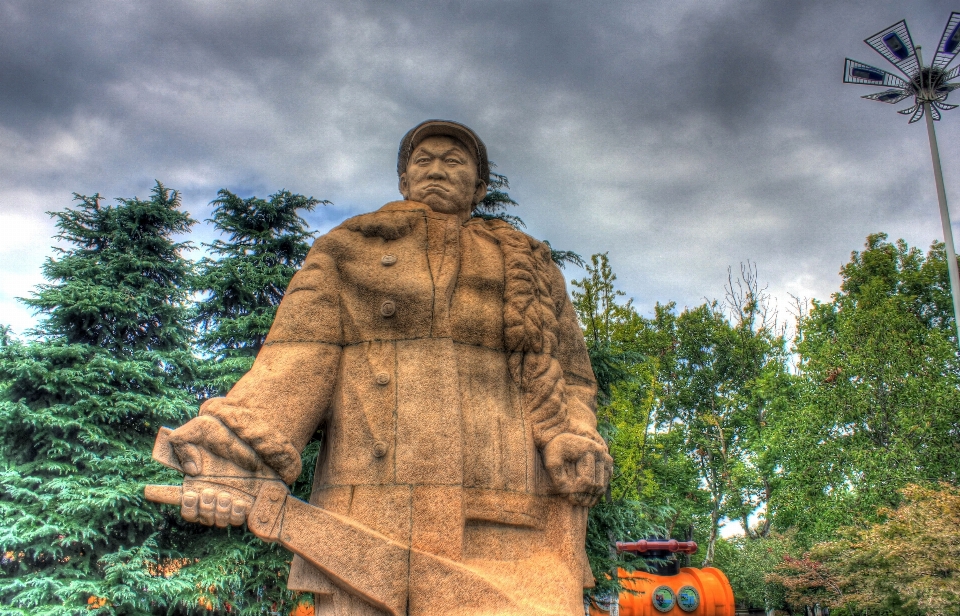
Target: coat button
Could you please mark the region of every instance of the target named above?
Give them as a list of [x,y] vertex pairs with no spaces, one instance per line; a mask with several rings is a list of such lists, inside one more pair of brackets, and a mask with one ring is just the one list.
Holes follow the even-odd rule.
[[394,315],[396,311],[396,307],[395,302],[391,300],[383,301],[380,311],[383,317],[390,317]]
[[385,372],[381,372],[376,375],[376,383],[381,386],[386,385],[390,382],[390,375]]
[[392,254],[387,254],[381,257],[381,263],[385,266],[389,266],[395,264],[397,261],[397,257]]
[[387,451],[387,444],[381,441],[377,441],[373,447],[373,455],[378,458],[383,457]]

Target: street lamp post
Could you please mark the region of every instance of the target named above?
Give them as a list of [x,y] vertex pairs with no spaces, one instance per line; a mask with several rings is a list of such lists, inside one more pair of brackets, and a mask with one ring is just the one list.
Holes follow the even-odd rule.
[[844,69],[844,83],[890,87],[885,91],[863,96],[867,99],[893,104],[914,96],[914,105],[898,113],[911,116],[910,124],[925,116],[939,204],[951,288],[958,345],[960,345],[960,279],[944,185],[937,141],[933,122],[941,118],[940,112],[958,107],[945,102],[949,92],[960,87],[960,83],[948,83],[960,75],[960,65],[948,71],[948,67],[960,51],[960,12],[952,12],[945,28],[931,65],[923,66],[920,46],[914,47],[905,19],[864,40],[865,42],[895,66],[908,80],[878,68],[847,58]]
[[[949,212],[947,204],[938,144],[934,127],[930,101],[923,101],[924,111],[933,166],[943,231],[953,302],[955,321],[958,332],[958,341],[960,341],[960,302],[957,297],[960,292],[960,269],[957,262]],[[917,46],[918,61],[922,64],[921,47]]]

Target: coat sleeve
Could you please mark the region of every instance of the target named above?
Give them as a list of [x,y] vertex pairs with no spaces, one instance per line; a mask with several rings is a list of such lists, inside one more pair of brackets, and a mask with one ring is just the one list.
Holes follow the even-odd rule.
[[292,483],[301,472],[300,451],[304,448],[318,427],[327,417],[336,386],[342,346],[342,330],[340,312],[340,279],[335,262],[329,251],[330,235],[316,240],[302,268],[291,280],[266,340],[251,369],[224,397],[211,399],[202,404],[199,415],[212,415],[220,420],[258,453],[265,463],[278,472],[287,483]]
[[562,273],[554,265],[551,271],[553,279],[551,287],[554,303],[557,308],[558,334],[558,342],[556,356],[562,368],[565,384],[565,403],[570,432],[589,438],[599,443],[603,441],[596,429],[596,404],[597,386],[583,334],[567,291]]

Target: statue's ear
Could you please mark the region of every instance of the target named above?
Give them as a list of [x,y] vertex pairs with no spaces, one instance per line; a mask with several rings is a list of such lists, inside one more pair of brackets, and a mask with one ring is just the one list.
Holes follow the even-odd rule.
[[477,187],[475,192],[473,202],[475,206],[483,200],[487,193],[487,184],[481,180],[477,180]]
[[399,176],[399,191],[404,198],[409,200],[409,185],[406,177],[406,173],[404,173]]

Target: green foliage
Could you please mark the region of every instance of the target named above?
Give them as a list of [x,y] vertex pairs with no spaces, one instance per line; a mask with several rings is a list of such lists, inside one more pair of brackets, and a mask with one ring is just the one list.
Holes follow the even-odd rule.
[[[507,207],[518,206],[517,202],[512,199],[507,192],[509,188],[509,179],[504,175],[492,172],[486,194],[482,201],[476,205],[472,215],[490,219],[502,219],[518,229],[526,226],[520,218],[507,212]],[[491,162],[489,166],[494,169],[495,164]]]
[[621,587],[616,573],[619,567],[627,571],[648,570],[650,566],[643,558],[628,552],[618,553],[615,548],[616,541],[631,541],[649,537],[662,536],[665,532],[664,527],[658,521],[669,515],[670,511],[649,506],[638,500],[605,498],[590,510],[589,514],[586,541],[587,554],[596,583],[590,594],[597,597],[610,596],[620,593]]
[[785,341],[769,312],[767,298],[757,284],[755,272],[748,263],[741,271],[741,278],[736,281],[731,277],[727,292],[726,313],[716,301],[686,310],[676,319],[674,332],[675,348],[664,355],[670,369],[660,377],[673,395],[664,399],[662,422],[673,424],[684,434],[683,450],[696,469],[698,485],[706,488],[710,518],[704,565],[711,563],[720,523],[723,518],[739,520],[747,531],[762,537],[769,529],[765,521],[751,530],[748,516],[768,502],[772,491],[779,454],[770,445],[770,427],[790,412],[794,381],[788,373]]
[[600,391],[598,421],[616,465],[607,498],[591,512],[588,534],[588,554],[600,584],[593,594],[608,594],[616,585],[613,567],[634,568],[643,565],[612,549],[615,542],[653,536],[670,536],[683,540],[695,539],[707,548],[686,562],[699,565],[759,562],[747,576],[738,580],[742,588],[758,589],[761,600],[777,601],[776,587],[762,580],[778,561],[775,555],[760,559],[759,546],[774,545],[765,518],[751,528],[750,538],[736,544],[719,539],[719,528],[724,519],[738,519],[746,528],[749,516],[769,502],[778,457],[770,442],[770,426],[791,409],[794,383],[788,371],[785,344],[751,264],[744,267],[737,281],[730,277],[726,303],[709,302],[677,313],[675,304],[656,305],[652,319],[639,316],[629,302],[617,303],[616,278],[605,255],[593,255],[585,278],[574,282],[574,303],[584,330]]
[[219,359],[242,357],[254,357],[262,346],[289,281],[305,260],[313,236],[299,212],[313,210],[317,205],[330,203],[282,190],[265,200],[254,197],[243,199],[223,188],[218,194],[211,222],[217,231],[226,236],[227,240],[218,239],[206,246],[214,257],[201,260],[193,287],[207,296],[198,305],[196,321],[201,331],[199,346]]
[[50,214],[57,219],[57,238],[72,245],[70,249],[53,248],[61,258],[48,259],[43,268],[44,277],[53,283],[39,285],[34,296],[23,301],[46,317],[37,333],[66,343],[94,345],[123,355],[141,349],[161,351],[185,348],[191,335],[185,324],[183,310],[187,289],[185,283],[191,265],[180,255],[189,245],[172,241],[173,236],[187,232],[195,221],[179,210],[179,195],[158,182],[150,200],[120,199],[117,207],[101,207],[99,194],[91,197],[75,195],[80,207]]
[[183,423],[193,405],[188,389],[192,380],[193,360],[189,350],[186,298],[190,264],[181,256],[186,244],[173,242],[173,235],[186,232],[194,221],[179,209],[179,196],[158,183],[149,200],[123,199],[114,207],[102,207],[99,197],[77,196],[80,206],[53,213],[62,239],[70,245],[43,266],[47,281],[27,302],[45,316],[32,343],[11,342],[0,349],[0,382],[4,383],[0,411],[0,548],[5,553],[0,569],[0,614],[73,614],[102,599],[102,607],[118,614],[147,614],[160,607],[174,605],[176,586],[146,572],[145,562],[159,562],[170,554],[158,536],[169,527],[157,508],[143,501],[143,483],[170,483],[173,475],[149,460],[153,440],[159,425]]
[[[273,612],[286,613],[300,603],[312,600],[286,588],[292,554],[277,544],[265,543],[242,528],[214,528],[192,524],[184,524],[175,542],[182,547],[175,557],[166,561],[170,582],[176,584],[180,610],[190,612],[252,616]],[[308,498],[312,476],[306,472],[292,487],[292,493],[303,500]],[[304,465],[309,463],[311,469],[319,450],[320,441],[312,441],[303,452]],[[172,507],[168,510],[171,516],[179,516],[179,510]]]
[[330,203],[286,191],[279,191],[266,200],[254,197],[243,199],[223,188],[212,203],[216,205],[211,223],[227,240],[219,239],[206,246],[214,257],[201,259],[191,286],[204,297],[198,303],[194,322],[199,330],[198,349],[210,358],[202,364],[199,387],[203,397],[225,394],[250,367],[263,344],[289,281],[305,260],[313,237],[300,213]]
[[[600,391],[599,422],[616,464],[610,492],[610,501],[643,502],[645,508],[660,510],[666,533],[685,540],[695,538],[707,545],[700,564],[711,564],[722,521],[733,517],[747,526],[749,516],[769,500],[777,458],[769,443],[769,425],[778,415],[789,411],[793,384],[787,370],[785,342],[768,310],[766,297],[757,284],[755,272],[749,264],[728,287],[727,312],[715,301],[677,313],[673,304],[656,306],[653,318],[640,317],[629,304],[616,304],[615,277],[605,255],[595,255],[587,269],[589,278],[574,282],[574,301],[584,329]],[[765,536],[769,527],[764,519],[751,529],[755,536]]]
[[[616,462],[610,489],[589,515],[587,549],[600,596],[618,592],[617,569],[645,568],[643,560],[615,552],[614,542],[659,536],[698,540],[705,548],[688,563],[720,566],[732,581],[739,603],[767,609],[818,604],[853,613],[944,613],[960,604],[957,525],[960,472],[956,444],[960,413],[960,372],[943,244],[935,243],[927,254],[877,234],[843,267],[841,291],[799,317],[792,355],[751,263],[729,277],[725,299],[678,310],[674,303],[657,304],[651,316],[640,316],[619,290],[606,254],[594,255],[588,264],[573,253],[553,250],[555,262],[585,265],[586,276],[571,285],[599,388],[598,425]],[[180,478],[149,459],[159,426],[183,424],[201,399],[225,393],[248,370],[264,340],[288,282],[304,261],[312,236],[300,214],[326,202],[282,191],[262,200],[220,191],[211,221],[224,237],[211,243],[195,274],[182,254],[189,244],[174,241],[193,225],[174,192],[157,183],[149,200],[123,199],[108,208],[97,196],[77,196],[78,205],[53,214],[65,246],[43,265],[46,280],[26,302],[44,317],[28,341],[19,340],[0,328],[0,615],[101,613],[250,614],[289,610],[304,598],[284,589],[291,554],[241,531],[184,524],[176,509],[143,502],[143,483],[176,483]],[[505,209],[513,205],[506,177],[497,174],[477,214],[523,225]],[[742,523],[746,536],[721,540],[718,529],[729,519]],[[303,452],[304,468],[313,469],[322,433]],[[293,493],[306,498],[312,481],[308,471],[294,486]]]
[[[807,589],[802,601],[845,608],[917,611],[920,599],[895,604],[866,577],[881,555],[863,539],[857,544],[866,554],[854,554],[848,544],[818,543],[813,556],[795,557],[805,547],[835,537],[839,527],[867,528],[900,502],[902,488],[910,482],[957,481],[956,431],[960,420],[960,386],[946,264],[942,245],[935,243],[927,255],[875,234],[842,270],[843,284],[831,303],[819,303],[799,318],[792,357],[752,264],[745,264],[738,279],[730,275],[725,302],[708,302],[678,313],[673,304],[657,305],[652,318],[639,317],[628,303],[618,305],[615,278],[604,255],[595,255],[584,280],[574,282],[575,304],[584,328],[601,391],[598,418],[616,464],[609,497],[591,520],[592,558],[609,568],[615,561],[611,553],[602,561],[602,530],[629,535],[629,528],[601,522],[618,505],[637,502],[645,512],[661,507],[670,514],[656,520],[676,539],[695,538],[706,547],[692,562],[717,565],[728,572],[740,602],[770,610],[784,605],[790,591],[786,578],[771,577],[780,562],[790,563]],[[873,589],[874,599],[842,602],[830,597],[830,584]],[[747,535],[731,540],[718,539],[721,522],[738,519]],[[910,575],[892,574],[894,557],[888,555],[888,588],[903,588]],[[919,559],[913,570],[925,571]],[[879,533],[870,539],[882,545]]]
[[591,256],[591,265],[586,266],[588,278],[571,282],[574,288],[573,295],[575,308],[583,326],[592,365],[597,380],[599,401],[605,403],[610,401],[614,384],[631,380],[630,366],[643,358],[625,341],[624,337],[616,335],[635,315],[629,301],[623,305],[617,304],[617,298],[624,296],[623,292],[615,289],[614,284],[616,277],[609,264],[607,253]]
[[943,246],[935,243],[926,256],[901,241],[891,245],[882,234],[869,236],[865,251],[853,254],[851,262],[842,269],[843,284],[830,303],[814,303],[813,309],[799,321],[796,345],[802,388],[796,411],[780,424],[777,446],[782,452],[782,478],[772,511],[778,528],[797,527],[800,540],[806,545],[831,538],[838,527],[875,521],[877,508],[897,505],[900,491],[908,482],[957,481],[960,463],[956,447],[956,432],[960,416],[960,377]]
[[738,602],[750,607],[768,610],[785,608],[786,590],[778,581],[769,577],[781,563],[784,557],[789,558],[794,548],[793,537],[770,532],[767,536],[759,537],[740,536],[718,540],[714,566],[724,571],[730,582],[735,596]]
[[12,330],[10,326],[0,324],[0,347],[6,346],[13,340],[12,334]]
[[941,484],[935,488],[910,485],[901,490],[902,502],[896,509],[879,510],[882,521],[867,526],[849,527],[841,530],[839,539],[818,544],[801,558],[785,558],[769,580],[784,585],[790,604],[799,605],[814,603],[858,614],[867,611],[872,614],[954,614],[960,607],[960,490],[948,484]]
[[[198,343],[199,350],[210,358],[203,363],[200,388],[204,396],[224,395],[249,369],[263,344],[290,279],[303,264],[313,237],[300,213],[330,203],[281,190],[266,200],[255,197],[243,199],[226,190],[220,190],[211,222],[226,239],[218,239],[208,246],[213,257],[202,259],[193,282],[195,291],[203,293],[195,319],[201,333]],[[201,589],[191,600],[217,613],[259,614],[266,606],[292,606],[298,601],[298,596],[285,588],[292,554],[279,546],[265,543],[236,529],[217,531],[204,527],[194,527],[191,531],[203,536],[203,553],[191,550],[190,555],[195,562],[184,567],[178,576],[191,579],[191,588]],[[303,469],[312,470],[319,450],[319,441],[313,441],[303,453]],[[294,494],[304,499],[308,498],[311,476],[308,471],[293,487]]]
[[563,270],[567,264],[572,264],[582,268],[586,266],[586,263],[581,255],[573,251],[554,249],[548,240],[544,240],[544,243],[550,248],[552,261],[556,264]]
[[636,464],[633,449],[638,433],[644,436],[647,424],[628,420],[623,415],[636,411],[631,404],[619,414],[613,404],[621,388],[629,388],[635,380],[635,371],[630,370],[642,357],[623,334],[636,316],[629,302],[619,305],[616,299],[624,294],[614,289],[615,278],[606,255],[593,255],[587,268],[588,277],[574,282],[574,305],[585,331],[588,349],[598,382],[600,407],[598,415],[598,428],[607,441],[615,461],[614,475],[606,495],[589,513],[587,537],[587,553],[597,585],[590,593],[595,596],[607,596],[620,592],[617,570],[621,568],[628,571],[647,568],[644,561],[628,553],[617,553],[615,543],[665,535],[663,521],[673,512],[668,507],[654,505],[646,501],[629,473],[624,473],[622,466]]

